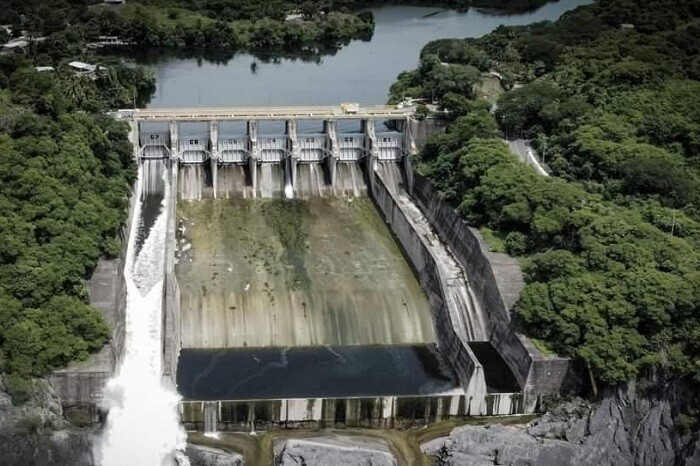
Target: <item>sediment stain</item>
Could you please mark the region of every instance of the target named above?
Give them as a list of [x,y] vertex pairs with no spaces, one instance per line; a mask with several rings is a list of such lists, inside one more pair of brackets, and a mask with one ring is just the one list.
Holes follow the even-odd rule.
[[303,200],[266,199],[220,199],[178,203],[180,234],[177,273],[182,293],[182,342],[184,348],[215,348],[426,343],[436,341],[427,300],[399,248],[369,198],[344,198],[334,197]]

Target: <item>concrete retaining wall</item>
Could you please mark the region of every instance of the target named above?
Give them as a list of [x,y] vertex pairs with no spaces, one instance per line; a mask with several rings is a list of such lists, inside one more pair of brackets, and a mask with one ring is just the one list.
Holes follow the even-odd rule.
[[435,323],[439,349],[458,377],[467,397],[467,413],[474,415],[486,415],[486,406],[485,402],[486,388],[483,369],[459,330],[456,306],[446,298],[447,294],[445,289],[446,277],[440,276],[440,268],[425,243],[426,239],[419,235],[395,197],[394,193],[389,189],[379,173],[375,173],[372,193],[376,204],[396,237],[417,273],[420,283],[428,298]]
[[80,406],[89,407],[90,409],[99,403],[102,398],[102,391],[105,385],[111,376],[110,371],[98,371],[94,372],[72,371],[68,370],[53,373],[50,377],[50,382],[64,409]]
[[168,209],[165,260],[165,269],[163,309],[163,339],[163,376],[170,379],[175,384],[178,357],[181,343],[181,333],[180,290],[175,271],[175,257],[177,220],[176,213],[178,194],[178,184],[179,168],[176,160],[171,160],[170,167],[170,188]]
[[514,373],[519,383],[528,396],[528,404],[532,405],[537,399],[532,395],[547,395],[575,389],[579,384],[579,380],[568,358],[544,357],[527,338],[515,332],[511,326],[511,310],[517,301],[524,284],[520,266],[516,259],[505,254],[491,252],[478,231],[468,226],[458,214],[437,192],[430,181],[421,175],[415,174],[413,197],[440,237],[449,247],[468,275],[472,288],[489,316],[490,341]]
[[[252,426],[257,430],[266,430],[276,428],[333,428],[354,427],[377,428],[404,428],[423,426],[427,423],[470,414],[468,398],[460,392],[425,396],[392,396],[357,398],[313,398],[227,401],[182,401],[180,407],[182,422],[187,430],[250,431]],[[518,414],[522,408],[522,394],[488,394],[486,401],[486,415],[505,415]]]
[[429,117],[422,120],[418,120],[413,118],[409,119],[409,128],[415,145],[418,150],[421,150],[425,145],[427,141],[432,135],[440,133],[445,130],[445,124],[439,119],[433,117]]
[[426,216],[441,238],[450,248],[467,273],[473,290],[489,311],[492,322],[510,322],[510,310],[516,302],[523,287],[524,283],[519,263],[516,259],[505,254],[492,253],[477,230],[470,228],[451,206],[438,195],[431,182],[421,175],[415,174],[413,198]]

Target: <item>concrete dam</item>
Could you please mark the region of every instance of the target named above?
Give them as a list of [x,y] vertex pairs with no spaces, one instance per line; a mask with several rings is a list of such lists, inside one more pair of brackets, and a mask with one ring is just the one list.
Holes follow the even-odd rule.
[[[417,151],[415,134],[425,131],[409,110],[384,106],[349,110],[343,107],[123,110],[114,116],[131,122],[135,156],[141,166],[142,196],[177,200],[168,205],[162,312],[162,377],[174,381],[181,396],[181,421],[186,428],[208,431],[302,426],[395,427],[418,425],[452,416],[524,414],[536,410],[541,397],[559,393],[572,381],[569,360],[543,356],[527,339],[510,328],[510,311],[523,284],[517,260],[490,252],[477,232],[469,228],[432,188],[429,181],[412,171],[412,157]],[[75,403],[74,381],[63,375],[54,385]],[[147,225],[152,214],[144,203],[141,222]]]

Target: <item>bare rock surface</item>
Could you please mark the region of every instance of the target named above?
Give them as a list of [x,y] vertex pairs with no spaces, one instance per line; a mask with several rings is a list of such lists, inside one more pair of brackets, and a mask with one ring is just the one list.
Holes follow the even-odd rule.
[[697,432],[681,432],[674,423],[674,418],[686,402],[691,402],[694,398],[681,383],[660,383],[642,393],[632,384],[607,392],[602,401],[594,406],[580,399],[561,404],[526,426],[466,426],[453,430],[449,436],[422,445],[423,451],[437,458],[437,463],[443,465],[581,465],[614,466],[700,465],[700,443]]
[[0,378],[0,431],[10,433],[35,428],[43,428],[60,429],[65,427],[67,422],[63,419],[61,405],[48,382],[40,379],[32,381],[31,396],[27,401],[20,406],[13,405],[12,399],[5,389],[2,378]]
[[186,454],[190,462],[190,466],[242,466],[244,463],[243,457],[240,455],[213,448],[190,444],[187,447]]
[[297,466],[301,465],[312,466],[396,466],[397,462],[391,453],[386,443],[372,439],[352,437],[336,436],[330,438],[325,437],[298,439],[289,439],[275,445],[276,466]]
[[93,466],[92,444],[93,430],[65,430],[68,426],[62,415],[61,406],[47,381],[43,380],[32,381],[31,397],[20,406],[15,406],[0,378],[0,466],[34,465],[39,466]]

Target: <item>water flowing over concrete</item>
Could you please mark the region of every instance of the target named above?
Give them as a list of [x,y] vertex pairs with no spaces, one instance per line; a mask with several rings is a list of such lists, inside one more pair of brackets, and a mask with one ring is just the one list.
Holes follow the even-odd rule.
[[429,343],[436,339],[427,301],[401,251],[367,197],[349,198],[317,197],[306,200],[265,199],[251,200],[236,198],[178,203],[179,222],[178,259],[177,273],[182,291],[182,348],[208,348]]
[[[207,165],[184,165],[179,169],[178,186],[178,198],[184,200],[247,198],[264,198],[285,197],[286,199],[337,196],[367,196],[368,190],[361,165],[354,163],[341,163],[337,164],[335,185],[327,184],[328,177],[322,164],[314,163],[306,163],[298,165],[296,185],[294,186],[286,179],[282,165],[270,164],[262,164],[257,172],[257,190],[254,191],[249,180],[250,175],[244,165],[222,165],[217,168],[217,180],[216,187],[213,186],[211,168]],[[156,188],[163,181],[153,180],[149,183]]]
[[[162,378],[162,350],[161,341],[163,285],[168,206],[170,202],[168,172],[164,170],[162,164],[146,164],[141,167],[137,191],[141,202],[136,206],[134,214],[135,224],[129,239],[125,277],[127,285],[126,336],[126,353],[115,378],[109,381],[104,392],[104,407],[109,410],[104,436],[95,444],[95,455],[100,465],[107,466],[188,464],[183,452],[186,445],[186,435],[179,422],[178,405],[180,398],[173,386],[166,384]],[[155,212],[149,212],[153,207],[153,198],[163,198]],[[151,224],[149,218],[156,218]]]
[[403,189],[403,179],[399,166],[394,163],[377,163],[377,172],[389,190],[393,192],[397,201],[415,229],[427,241],[430,250],[437,260],[437,264],[447,281],[447,291],[451,300],[459,311],[456,315],[460,324],[457,327],[461,337],[466,341],[487,341],[487,319],[479,302],[474,295],[466,274],[449,250],[440,240],[433,230],[428,220]]
[[347,196],[351,197],[366,196],[368,191],[361,165],[356,163],[339,163],[336,167],[336,173],[335,184],[332,186],[326,183],[327,178],[322,165],[316,163],[300,164],[297,169],[297,183],[295,187],[296,197],[303,198],[334,196]]

